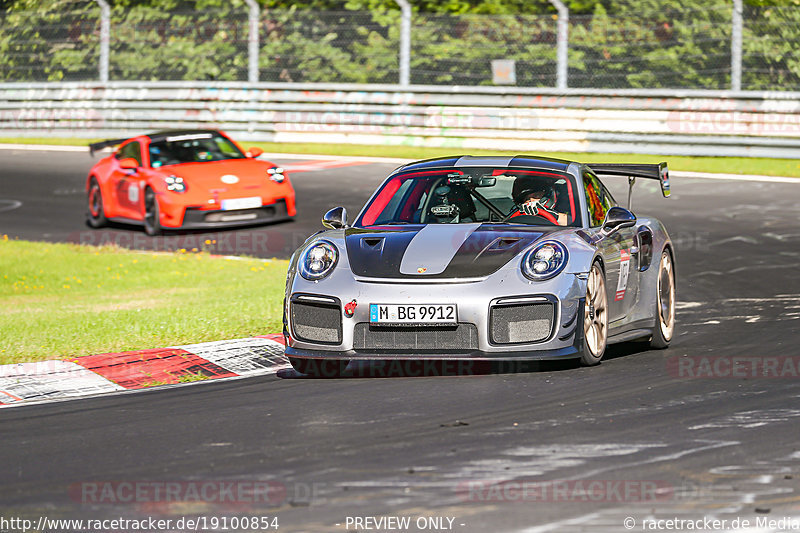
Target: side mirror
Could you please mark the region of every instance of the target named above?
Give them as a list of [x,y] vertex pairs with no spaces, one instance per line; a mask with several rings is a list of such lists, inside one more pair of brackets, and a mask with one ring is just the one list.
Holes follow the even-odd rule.
[[606,237],[610,236],[622,228],[631,227],[636,224],[636,217],[630,210],[616,206],[610,208],[606,215],[602,228],[603,235]]
[[119,164],[122,169],[130,170],[134,170],[138,169],[140,165],[136,159],[132,158],[124,158],[119,160]]
[[252,147],[248,149],[246,153],[247,157],[252,158],[256,158],[263,154],[264,153],[263,149],[262,149],[258,147]]
[[325,228],[332,229],[341,229],[347,226],[347,215],[345,207],[336,207],[327,212],[322,219],[322,224]]

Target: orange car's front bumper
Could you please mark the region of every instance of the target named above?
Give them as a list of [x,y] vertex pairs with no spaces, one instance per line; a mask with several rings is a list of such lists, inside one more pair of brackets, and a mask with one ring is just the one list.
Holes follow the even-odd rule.
[[294,194],[284,198],[268,199],[260,207],[245,209],[222,210],[219,205],[209,206],[189,206],[179,203],[160,201],[160,223],[162,227],[176,229],[195,229],[229,227],[275,222],[291,218],[296,215],[295,201]]

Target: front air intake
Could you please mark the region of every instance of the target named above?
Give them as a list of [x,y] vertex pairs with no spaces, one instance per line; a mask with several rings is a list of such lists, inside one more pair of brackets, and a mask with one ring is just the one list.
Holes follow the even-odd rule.
[[357,323],[354,328],[354,349],[367,351],[394,350],[405,350],[416,353],[455,352],[473,351],[478,349],[478,332],[475,324],[461,323],[455,326],[417,327],[399,327],[373,326],[368,323]]
[[490,312],[490,322],[491,342],[495,344],[510,344],[535,343],[544,341],[552,335],[555,316],[555,305],[547,300],[542,302],[525,302],[505,304],[500,303],[493,306]]
[[314,343],[337,345],[342,343],[342,315],[340,301],[334,298],[310,296],[295,296],[291,301],[290,308],[292,333],[297,340]]

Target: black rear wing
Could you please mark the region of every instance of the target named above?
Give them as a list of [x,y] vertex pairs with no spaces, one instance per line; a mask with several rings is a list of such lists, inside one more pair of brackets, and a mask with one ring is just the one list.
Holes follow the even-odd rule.
[[93,157],[95,152],[103,149],[110,146],[115,146],[125,142],[128,138],[120,139],[107,140],[95,143],[90,143],[89,146],[90,155]]
[[621,176],[659,180],[661,187],[662,193],[665,198],[670,196],[670,185],[668,169],[666,161],[658,164],[610,164],[600,163],[587,165],[592,171],[599,175],[606,175]]

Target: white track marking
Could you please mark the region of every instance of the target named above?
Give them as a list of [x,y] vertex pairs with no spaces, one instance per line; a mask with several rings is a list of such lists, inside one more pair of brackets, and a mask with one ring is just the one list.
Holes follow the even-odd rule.
[[370,163],[381,163],[401,165],[415,161],[412,159],[381,157],[357,156],[343,156],[316,154],[297,154],[275,153],[265,153],[258,156],[267,159],[286,159],[309,160],[351,161]]
[[365,162],[340,160],[332,160],[328,159],[329,160],[311,161],[295,163],[281,166],[289,173],[294,173],[320,171],[346,167],[363,165],[369,163]]
[[0,149],[5,150],[41,151],[79,152],[88,152],[88,143],[86,146],[54,145],[21,144],[0,144]]
[[53,360],[34,363],[23,363],[0,366],[0,402],[13,405],[28,400],[36,400],[56,398],[68,398],[94,394],[122,391],[124,388],[89,370],[75,363],[64,361]]
[[737,428],[748,429],[760,427],[771,424],[787,422],[793,419],[800,418],[800,410],[794,409],[766,409],[762,410],[745,411],[712,420],[706,423],[698,425],[690,426],[689,430],[724,428]]
[[[595,523],[598,518],[602,517],[605,512],[596,512],[573,518],[552,522],[538,526],[536,526],[522,530],[514,530],[520,533],[544,533],[552,531],[578,531],[574,526],[580,526],[589,523]],[[617,524],[617,527],[619,531],[620,524]]]
[[10,211],[18,208],[22,206],[22,202],[15,200],[0,200],[0,212]]
[[710,179],[719,180],[744,181],[750,181],[776,183],[785,183],[800,184],[800,178],[792,177],[771,176],[759,175],[746,175],[719,173],[688,172],[686,171],[670,171],[670,176],[678,178]]

